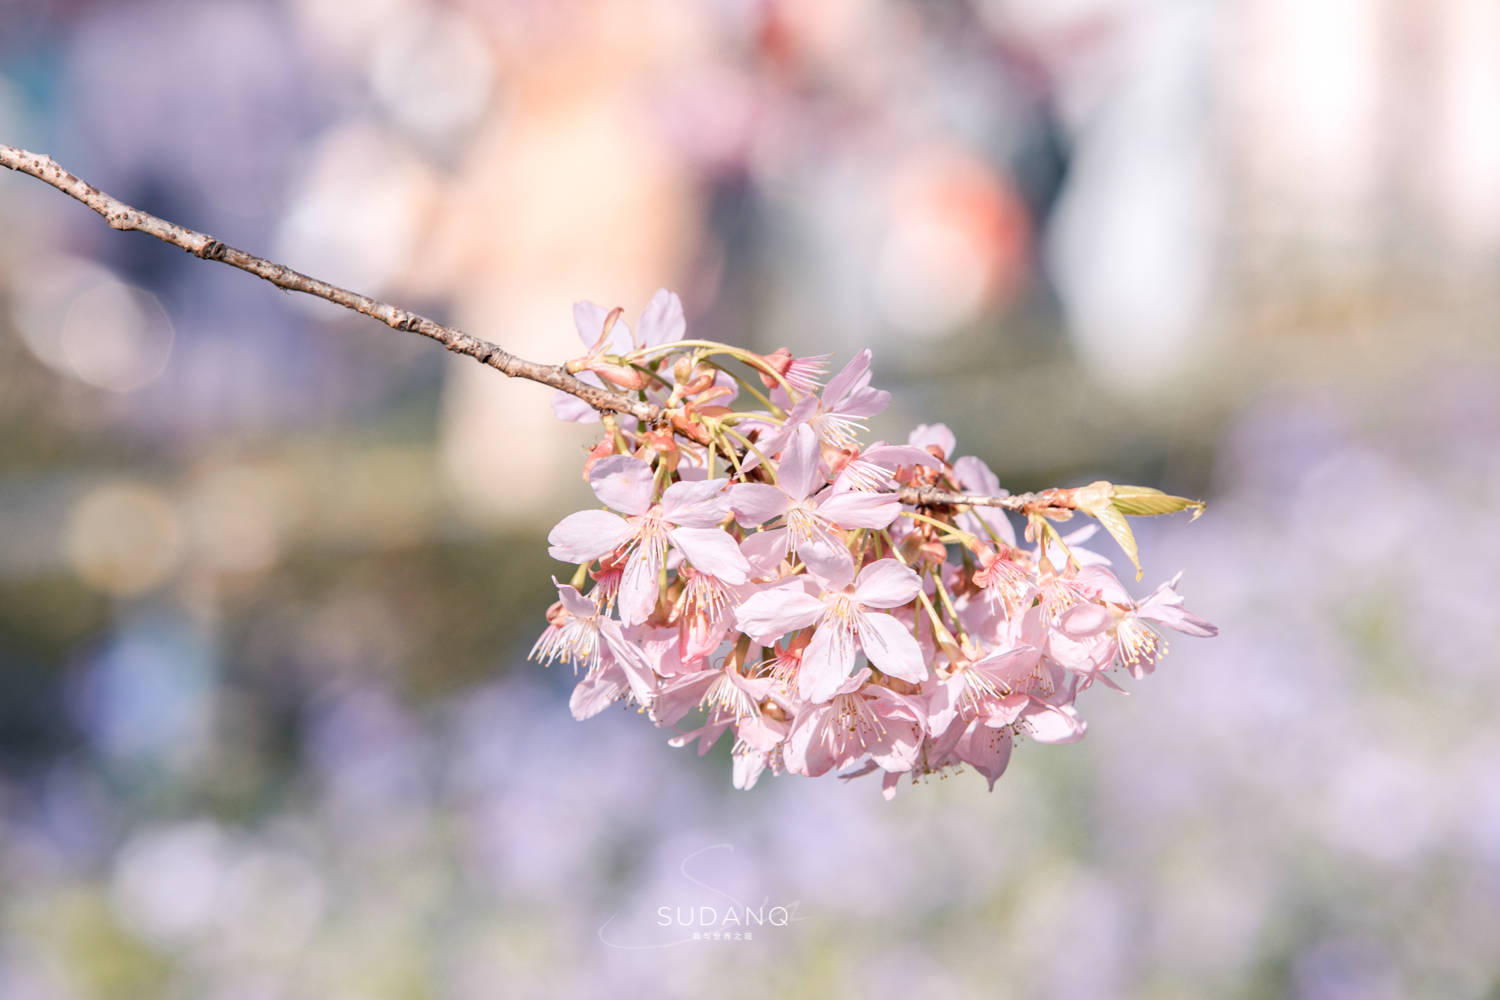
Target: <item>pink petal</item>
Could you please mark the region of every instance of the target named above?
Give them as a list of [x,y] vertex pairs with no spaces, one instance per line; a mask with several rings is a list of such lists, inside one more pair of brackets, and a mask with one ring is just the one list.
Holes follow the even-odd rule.
[[[767,424],[755,447],[742,462],[741,468],[745,473],[760,465],[762,454],[770,458],[783,449],[795,428],[807,422],[817,412],[819,401],[815,396],[806,396],[790,410],[781,424]],[[741,424],[741,429],[745,428],[746,424]]]
[[955,674],[947,678],[937,680],[927,694],[927,715],[929,728],[936,734],[945,732],[957,716],[958,710],[958,698],[962,693],[966,682],[961,674]]
[[793,773],[814,777],[820,776],[832,768],[834,761],[828,745],[830,741],[823,739],[824,729],[833,721],[829,719],[830,711],[822,708],[811,708],[799,713],[788,735],[784,748],[784,761],[787,769]]
[[633,642],[626,638],[618,622],[611,619],[600,619],[599,630],[608,650],[624,674],[631,691],[642,705],[650,706],[653,698],[657,680],[643,651]]
[[757,577],[777,574],[778,566],[785,557],[788,549],[789,533],[784,527],[770,530],[762,530],[752,534],[741,543],[740,549],[750,565],[752,574]]
[[923,737],[921,729],[918,725],[898,719],[884,721],[886,729],[884,737],[879,745],[871,747],[871,759],[884,770],[897,773],[909,771],[919,760]]
[[590,562],[612,551],[632,536],[633,532],[630,526],[616,514],[600,510],[586,510],[569,515],[556,525],[548,535],[549,555],[561,561],[576,563]]
[[854,574],[853,558],[845,546],[826,539],[811,539],[798,545],[796,549],[798,555],[814,575],[829,583],[830,589],[842,591]]
[[[928,673],[920,647],[910,630],[893,616],[878,612],[866,612],[859,617],[859,643],[871,663],[886,674],[914,683],[920,683],[926,679]],[[804,670],[807,661],[804,654]]]
[[[574,304],[573,309],[574,322],[580,339],[587,348],[592,348],[599,338],[602,331],[604,322],[611,310],[590,301],[581,301]],[[618,354],[629,353],[633,346],[628,325],[621,319],[615,323],[608,339],[601,350],[605,353]]]
[[808,497],[815,487],[822,484],[822,478],[819,474],[821,455],[817,434],[810,426],[803,424],[796,428],[782,453],[776,469],[778,484],[792,500],[800,500]]
[[836,411],[839,415],[848,417],[865,418],[878,414],[889,406],[891,395],[888,391],[875,389],[868,386],[861,386],[836,405]]
[[649,670],[662,677],[668,677],[687,672],[694,672],[702,667],[684,664],[680,649],[679,630],[676,626],[640,630],[640,634],[630,645],[639,650]]
[[821,501],[818,511],[821,516],[843,528],[862,528],[879,529],[887,527],[898,516],[901,506],[899,499],[895,494],[847,491],[840,493],[829,493]]
[[1064,612],[1058,619],[1058,628],[1068,637],[1077,640],[1094,635],[1109,628],[1114,622],[1114,617],[1110,610],[1099,604],[1088,603],[1075,605]]
[[853,594],[856,602],[866,607],[893,608],[907,604],[916,598],[921,588],[920,578],[912,569],[891,558],[884,558],[869,564],[860,572]]
[[[581,423],[593,423],[600,422],[600,415],[594,408],[575,396],[559,391],[554,395],[551,406],[555,417],[560,420]],[[600,380],[590,372],[582,372],[579,377],[586,381],[591,380],[597,384]]]
[[767,766],[767,756],[765,752],[748,749],[737,749],[732,756],[732,777],[733,787],[740,790],[749,790],[753,788],[758,778]]
[[996,686],[1016,687],[1035,669],[1039,654],[1038,648],[1024,644],[1008,650],[993,652],[974,662],[970,668]]
[[570,710],[575,719],[582,721],[599,713],[621,698],[628,689],[624,674],[617,665],[611,664],[589,672],[575,687],[569,699]]
[[818,627],[804,652],[798,674],[798,693],[812,703],[826,702],[834,696],[848,679],[856,658],[856,645],[852,631],[837,624],[826,621]]
[[686,331],[684,311],[680,298],[676,294],[664,289],[658,289],[641,315],[637,335],[639,346],[650,347],[683,339]]
[[661,498],[662,516],[670,523],[692,527],[709,527],[719,524],[729,513],[729,499],[725,489],[728,479],[720,478],[693,482],[677,482],[666,488]]
[[728,584],[742,584],[749,578],[750,566],[734,539],[724,530],[714,527],[699,528],[677,528],[669,530],[669,535],[681,550],[693,568],[716,577]]
[[974,722],[956,747],[959,758],[975,767],[988,781],[990,790],[993,790],[994,784],[1006,769],[1012,751],[1012,737],[1009,729],[996,729]]
[[749,598],[734,611],[735,620],[741,630],[763,644],[768,644],[790,631],[808,626],[821,619],[827,610],[822,601],[806,592],[800,581],[760,590]]
[[935,444],[946,460],[952,461],[956,447],[955,434],[943,423],[936,424],[922,424],[913,429],[908,438],[908,444],[931,456],[928,449]]
[[1096,595],[1105,602],[1129,607],[1134,603],[1128,591],[1113,572],[1101,565],[1091,565],[1081,568],[1075,578],[1075,583],[1082,588]]
[[627,562],[623,572],[618,595],[618,607],[621,620],[626,626],[638,625],[645,621],[655,609],[659,592],[659,563],[645,555],[644,548],[635,552]]
[[872,357],[870,349],[864,349],[854,356],[839,373],[829,380],[821,397],[831,405],[836,403],[857,386],[867,383]]
[[1156,622],[1188,635],[1198,637],[1211,637],[1218,634],[1217,627],[1183,607],[1183,598],[1175,592],[1176,579],[1162,585],[1137,606],[1137,613],[1140,618]]
[[983,721],[990,727],[999,728],[1008,726],[1016,722],[1024,711],[1032,704],[1032,697],[1019,691],[1001,698],[990,700],[983,714]]
[[590,473],[589,481],[598,499],[613,509],[629,515],[640,515],[650,507],[654,473],[648,464],[631,456],[617,455],[601,459],[594,464]]
[[941,468],[941,463],[931,453],[923,448],[908,445],[878,444],[865,449],[859,457],[888,468],[922,465],[932,468]]
[[745,526],[758,526],[785,512],[789,505],[789,498],[783,489],[767,484],[750,483],[736,485],[730,488],[729,499],[730,505],[739,523]]
[[[571,394],[558,391],[552,398],[552,407],[555,417],[561,420],[582,423],[600,423],[600,415],[594,408]],[[604,384],[597,375],[589,371],[584,371],[577,374],[580,381],[597,388],[603,388]]]
[[567,584],[559,584],[554,576],[553,582],[557,586],[560,600],[567,612],[576,618],[588,619],[597,615],[598,609],[592,600],[583,596],[575,587]]
[[1082,738],[1086,729],[1085,723],[1071,707],[1057,707],[1033,700],[1032,706],[1024,715],[1024,725],[1027,732],[1040,743],[1070,743]]
[[699,705],[710,686],[719,675],[719,671],[705,670],[690,674],[683,674],[663,683],[655,698],[654,707],[657,720],[664,726],[673,726]]

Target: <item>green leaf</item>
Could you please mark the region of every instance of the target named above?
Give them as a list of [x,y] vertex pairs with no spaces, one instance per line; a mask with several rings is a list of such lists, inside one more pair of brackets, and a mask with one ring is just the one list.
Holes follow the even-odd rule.
[[1136,486],[1114,486],[1112,493],[1112,507],[1121,514],[1132,516],[1157,516],[1191,509],[1195,520],[1205,508],[1204,502],[1166,494],[1153,488]]
[[1138,548],[1128,521],[1124,514],[1114,505],[1097,508],[1089,511],[1105,528],[1129,557],[1137,572],[1137,580],[1141,579],[1143,571],[1138,558]]

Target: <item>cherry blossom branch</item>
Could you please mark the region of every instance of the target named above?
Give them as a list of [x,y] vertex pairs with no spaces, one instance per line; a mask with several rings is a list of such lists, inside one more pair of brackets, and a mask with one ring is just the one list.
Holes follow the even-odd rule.
[[[546,365],[522,359],[495,344],[388,303],[340,287],[231,246],[216,239],[134,208],[77,177],[47,156],[0,143],[0,165],[37,178],[90,208],[117,230],[143,232],[205,260],[218,261],[257,276],[282,289],[307,294],[381,321],[391,328],[426,336],[455,353],[470,357],[511,377],[527,379],[574,395],[596,411],[631,415],[647,426],[657,426],[669,419],[675,431],[703,443],[693,432],[694,424],[682,413],[627,394],[591,385],[573,374],[585,366],[580,359],[564,365]],[[1200,510],[1202,505],[1188,500],[1172,506],[1150,497],[1143,508],[1132,487],[1115,487],[1102,483],[1084,490],[1053,490],[1006,496],[989,496],[945,491],[932,486],[902,488],[899,493],[902,503],[918,508],[995,507],[1031,515],[1061,516],[1078,509],[1100,518],[1135,558],[1122,515],[1160,514],[1192,507]],[[756,363],[751,353],[706,341],[678,341],[647,350],[693,346],[715,348],[783,381],[779,372]],[[1110,520],[1110,505],[1119,499],[1118,508]]]
[[495,344],[385,302],[334,285],[224,243],[207,234],[192,230],[132,207],[77,177],[46,156],[0,143],[0,165],[33,176],[77,200],[104,218],[114,230],[143,232],[205,260],[219,261],[257,276],[285,290],[311,295],[377,320],[394,329],[419,334],[440,343],[448,350],[474,359],[511,377],[530,380],[572,394],[597,410],[628,414],[650,425],[662,417],[658,406],[584,383],[560,365],[545,365],[520,358]]

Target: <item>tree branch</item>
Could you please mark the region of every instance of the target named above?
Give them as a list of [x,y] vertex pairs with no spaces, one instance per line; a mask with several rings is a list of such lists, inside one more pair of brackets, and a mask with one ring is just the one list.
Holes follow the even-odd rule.
[[281,288],[314,296],[378,320],[392,328],[425,336],[440,343],[449,351],[473,358],[511,377],[527,379],[569,393],[598,410],[627,414],[649,424],[660,420],[661,409],[651,404],[587,384],[558,365],[545,365],[519,358],[495,344],[382,301],[334,285],[223,243],[206,234],[188,229],[125,204],[69,172],[47,156],[0,143],[0,165],[34,177],[72,197],[103,217],[113,229],[143,232],[205,260],[222,262],[257,276]]
[[1031,513],[1046,510],[1075,510],[1077,505],[1059,494],[1065,491],[1047,490],[1039,492],[993,496],[945,491],[933,486],[919,487],[904,487],[897,492],[903,504],[915,507],[994,507],[1021,513]]
[[[596,409],[629,415],[651,425],[664,417],[660,406],[584,383],[560,365],[545,365],[519,358],[495,344],[385,302],[331,284],[231,246],[209,236],[141,211],[92,186],[46,156],[0,143],[0,165],[34,177],[72,197],[104,218],[114,230],[143,232],[205,260],[218,261],[257,276],[282,289],[312,295],[377,320],[394,329],[418,334],[439,342],[448,350],[474,359],[511,377],[530,380],[571,394]],[[1025,513],[1074,508],[1053,491],[997,497],[944,491],[931,486],[902,488],[899,495],[903,503],[916,507],[989,506]]]

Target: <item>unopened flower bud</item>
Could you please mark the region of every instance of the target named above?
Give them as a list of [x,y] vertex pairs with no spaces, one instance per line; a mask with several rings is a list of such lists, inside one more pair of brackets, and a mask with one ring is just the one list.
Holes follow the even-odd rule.
[[628,390],[639,390],[647,384],[648,376],[643,372],[632,367],[597,360],[590,363],[587,368],[615,386]]

